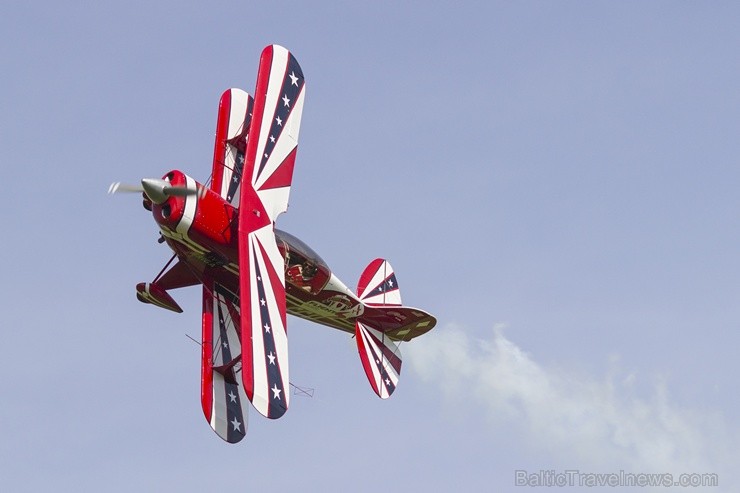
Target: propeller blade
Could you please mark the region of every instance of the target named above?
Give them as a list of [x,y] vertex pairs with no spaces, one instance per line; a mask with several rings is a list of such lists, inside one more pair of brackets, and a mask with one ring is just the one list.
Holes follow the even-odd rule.
[[108,194],[125,193],[140,193],[144,192],[149,199],[158,204],[163,203],[170,196],[184,197],[198,194],[197,190],[191,189],[184,186],[171,186],[168,181],[160,179],[150,179],[146,178],[141,180],[141,185],[132,185],[119,182],[115,182],[111,184],[108,190]]
[[189,196],[196,195],[197,191],[180,186],[175,187],[173,186],[168,186],[164,188],[164,194],[171,196]]
[[143,187],[140,185],[136,185],[124,184],[120,182],[115,182],[110,185],[108,190],[108,194],[125,193],[140,193],[144,191]]

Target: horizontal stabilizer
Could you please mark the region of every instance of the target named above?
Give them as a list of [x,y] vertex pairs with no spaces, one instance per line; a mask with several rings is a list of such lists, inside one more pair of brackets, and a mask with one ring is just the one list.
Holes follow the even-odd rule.
[[362,322],[356,321],[355,336],[362,365],[371,386],[376,394],[382,399],[386,399],[395,391],[400,375],[402,360],[398,345],[382,332],[372,328]]
[[365,304],[365,309],[360,317],[363,323],[390,338],[397,341],[408,341],[431,330],[436,325],[436,319],[431,315],[420,309],[402,306],[401,294],[395,272],[387,260],[379,258],[372,261],[363,272],[358,283],[357,294],[360,299]]
[[380,258],[374,260],[369,264],[361,275],[357,290],[357,295],[365,304],[373,306],[384,306],[393,305],[397,306],[402,304],[400,292],[394,271],[389,262]]

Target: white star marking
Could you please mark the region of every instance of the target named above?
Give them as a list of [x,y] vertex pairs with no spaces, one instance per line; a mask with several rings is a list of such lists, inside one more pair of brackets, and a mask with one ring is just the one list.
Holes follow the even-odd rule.
[[275,358],[275,356],[271,351],[268,355],[269,360],[269,364],[274,365],[275,363],[276,356]]
[[388,379],[385,380],[386,385],[390,385],[390,380]]
[[284,106],[289,107],[290,99],[286,97],[288,96],[286,95],[284,95],[282,99],[283,103],[284,101]]
[[231,421],[231,423],[234,427],[234,431],[240,431],[241,423],[234,417],[233,421]]
[[237,396],[233,394],[233,391],[230,391],[230,393],[228,395],[230,399],[230,402],[236,402],[236,398]]
[[281,389],[277,388],[277,386],[275,383],[273,387],[271,390],[273,391],[274,395],[273,397],[276,399],[280,400],[280,394],[282,391]]
[[276,121],[279,126],[282,126],[282,119],[281,121],[280,117],[276,117]]
[[222,344],[224,348],[228,348],[228,344],[225,340]]
[[298,77],[295,76],[294,72],[293,70],[289,76],[291,80],[291,84],[294,85],[298,86],[297,80],[298,82]]
[[275,140],[274,136],[270,135],[270,137],[269,138],[272,143],[275,143],[276,138]]
[[263,307],[264,305],[265,307],[266,303],[265,299],[260,299],[260,303]]
[[270,326],[267,324],[265,324],[264,327],[266,333],[270,333]]
[[393,282],[394,281],[390,280],[389,279],[388,284],[390,287],[393,287]]

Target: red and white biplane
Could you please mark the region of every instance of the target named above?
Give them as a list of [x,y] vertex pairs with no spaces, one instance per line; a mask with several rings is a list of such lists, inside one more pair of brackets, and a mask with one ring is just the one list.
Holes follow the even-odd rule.
[[201,403],[207,421],[219,436],[231,444],[240,441],[246,433],[248,399],[261,415],[274,419],[283,416],[290,401],[288,347],[286,313],[354,334],[365,373],[375,393],[385,400],[395,391],[401,368],[400,341],[408,341],[434,328],[436,319],[423,310],[402,306],[398,284],[392,266],[384,259],[373,260],[361,275],[356,294],[343,284],[313,250],[294,236],[275,228],[276,217],[287,209],[306,88],[301,68],[289,50],[273,44],[262,51],[254,98],[239,88],[225,91],[220,100],[210,186],[204,186],[178,170],[170,171],[161,179],[143,179],[140,186],[113,184],[108,192],[142,191],[145,208],[151,211],[161,231],[160,242],[166,242],[175,255],[153,281],[136,285],[138,300],[177,312],[183,311],[168,292],[173,289],[203,284]]

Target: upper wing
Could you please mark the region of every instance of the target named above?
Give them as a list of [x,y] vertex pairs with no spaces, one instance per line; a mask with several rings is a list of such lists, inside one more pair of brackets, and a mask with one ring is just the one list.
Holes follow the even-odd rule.
[[203,282],[203,315],[201,385],[201,401],[204,414],[211,427],[221,438],[230,443],[236,443],[246,435],[248,417],[247,397],[244,390],[241,377],[242,361],[239,321],[239,302],[238,297],[211,279],[205,278]]
[[260,61],[252,122],[250,126],[250,139],[247,146],[247,167],[251,183],[265,208],[270,220],[274,222],[277,216],[287,209],[305,94],[305,85],[302,71],[297,61],[288,50],[280,46],[272,45],[263,50]]
[[252,341],[244,347],[245,362],[243,376],[247,394],[255,408],[267,418],[280,418],[289,406],[289,379],[284,262],[277,245],[274,232],[274,222],[277,216],[287,209],[305,91],[305,86],[301,69],[294,57],[283,47],[274,45],[264,48],[260,61],[254,106],[247,145],[245,171],[240,196],[239,227],[239,252],[242,325],[242,341]]
[[247,394],[256,410],[268,418],[279,418],[287,411],[290,394],[288,390],[289,380],[288,351],[283,259],[277,247],[272,227],[268,225],[240,237],[240,274],[242,318],[242,341],[252,341],[245,346],[243,379]]
[[214,154],[211,189],[235,206],[238,206],[240,187],[253,104],[253,98],[241,89],[232,88],[227,90],[222,94],[219,104]]

